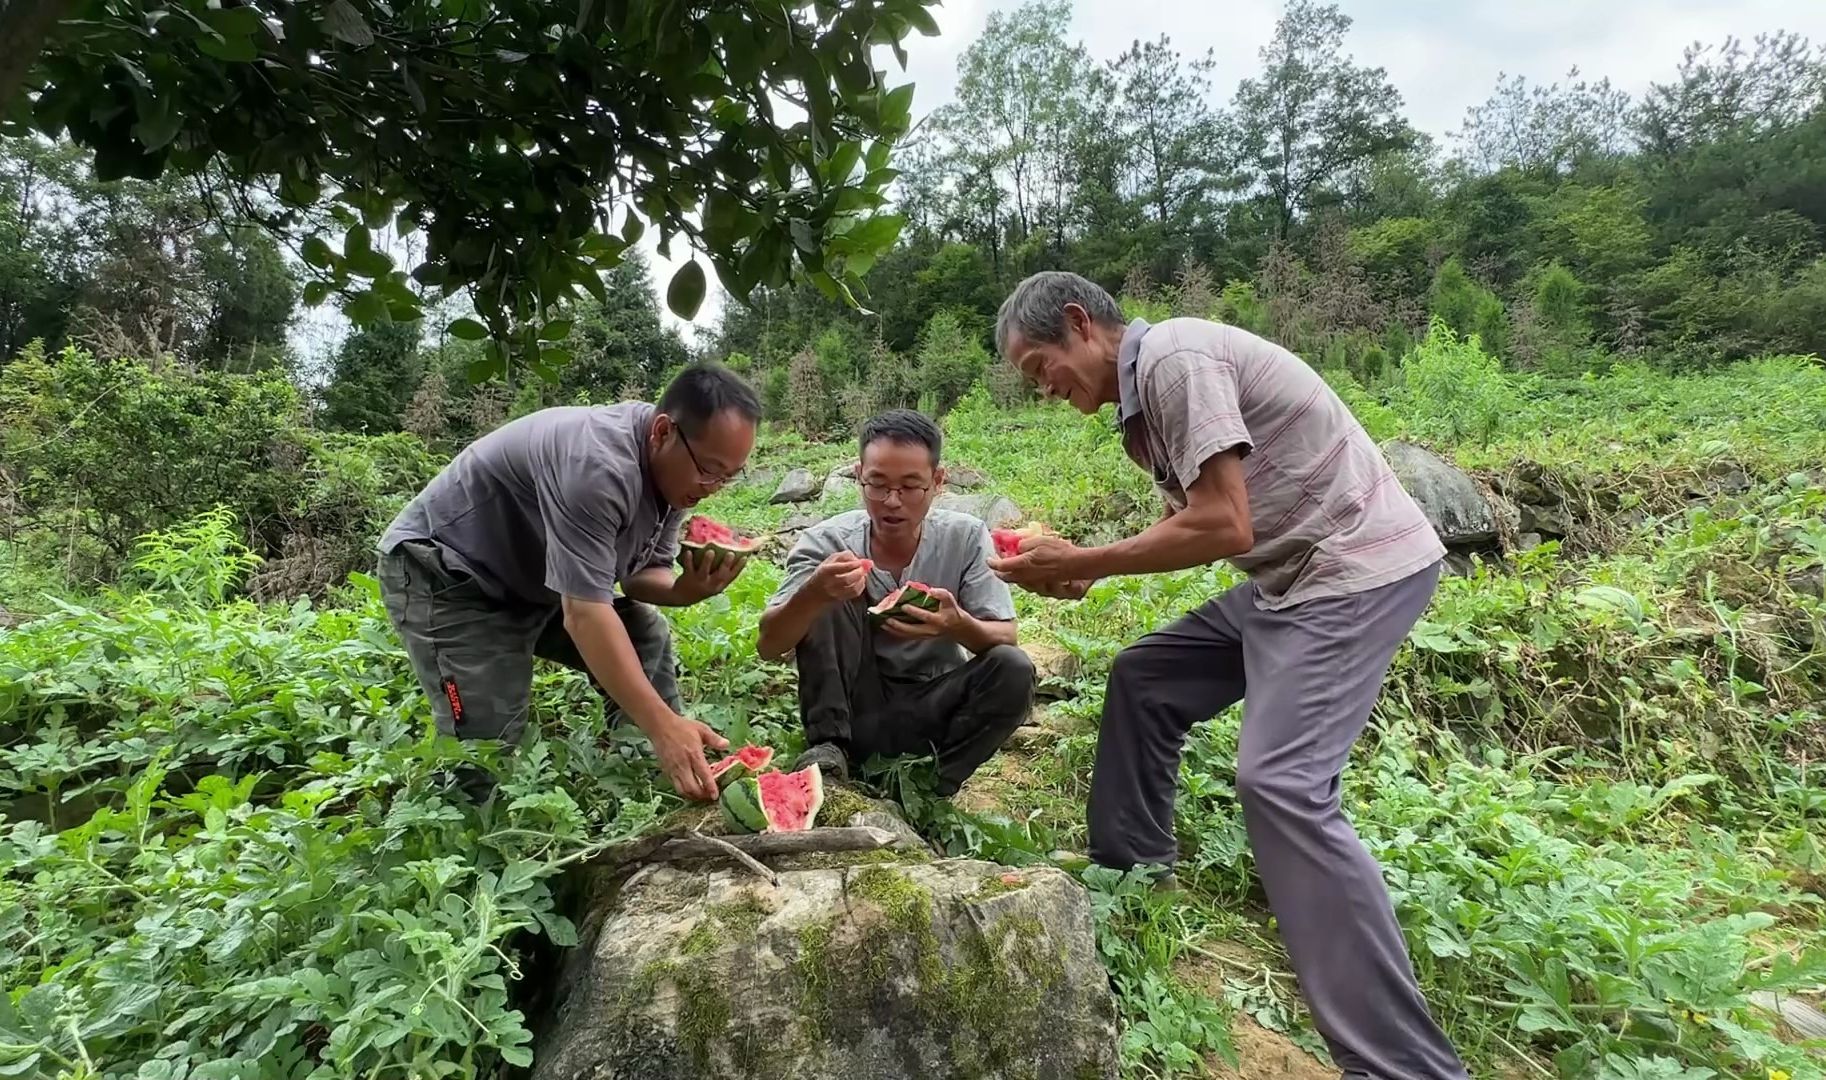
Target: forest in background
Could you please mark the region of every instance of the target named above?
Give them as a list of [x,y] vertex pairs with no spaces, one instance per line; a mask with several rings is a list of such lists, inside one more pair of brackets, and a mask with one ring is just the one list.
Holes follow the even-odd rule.
[[[1685,371],[1757,355],[1826,353],[1826,49],[1785,31],[1691,46],[1639,99],[1576,71],[1553,83],[1506,75],[1442,144],[1410,126],[1388,75],[1351,57],[1348,18],[1333,4],[1290,2],[1259,62],[1224,99],[1211,56],[1184,55],[1163,35],[1100,65],[1071,34],[1068,3],[1038,0],[995,15],[960,60],[957,100],[929,114],[895,157],[893,191],[901,241],[866,269],[865,314],[807,284],[754,290],[747,305],[732,302],[696,351],[730,361],[763,389],[771,417],[809,437],[839,432],[873,410],[904,404],[943,412],[979,381],[1009,404],[1025,392],[988,360],[993,312],[1012,284],[1035,270],[1070,267],[1139,302],[1146,313],[1211,315],[1257,331],[1368,386],[1398,379],[1401,361],[1435,316],[1514,370],[1579,375],[1625,358]],[[329,357],[294,356],[287,331],[305,303],[325,295],[312,264],[288,255],[261,225],[261,208],[219,177],[97,182],[70,144],[10,139],[0,146],[0,358],[13,359],[33,340],[193,371],[260,372],[298,384],[321,430],[377,434],[407,430],[446,448],[541,404],[650,395],[692,351],[662,320],[648,270],[633,257],[612,273],[604,295],[570,311],[569,360],[553,380],[471,381],[484,345],[415,323],[383,323],[349,335]]]

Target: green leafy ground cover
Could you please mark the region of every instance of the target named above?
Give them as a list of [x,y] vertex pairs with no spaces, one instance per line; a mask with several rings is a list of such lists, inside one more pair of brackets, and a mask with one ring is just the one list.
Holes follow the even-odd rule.
[[[1409,362],[1478,373],[1345,391],[1376,433],[1422,438],[1489,480],[1544,470],[1567,489],[1593,493],[1589,532],[1447,583],[1397,661],[1375,723],[1344,779],[1349,812],[1385,868],[1427,995],[1479,1077],[1826,1077],[1821,1059],[1749,1002],[1752,991],[1811,993],[1826,983],[1826,791],[1818,781],[1826,610],[1818,585],[1826,557],[1826,373],[1816,363],[1773,359],[1694,379],[1627,370],[1575,382],[1527,381],[1470,363],[1457,343],[1436,337]],[[0,1075],[141,1078],[473,1076],[529,1061],[529,1018],[519,1011],[529,937],[575,939],[552,893],[559,875],[600,845],[638,833],[673,808],[641,740],[606,726],[601,704],[575,674],[547,669],[535,685],[542,734],[509,757],[438,742],[370,581],[359,577],[327,601],[261,606],[238,597],[233,528],[209,518],[145,543],[122,586],[76,598],[44,596],[42,573],[15,575],[4,595],[31,593],[44,616],[0,634]],[[1315,1048],[1254,880],[1233,787],[1236,711],[1196,730],[1181,776],[1182,894],[1162,896],[1112,874],[1084,870],[1126,1021],[1124,1055],[1132,1076],[1190,1075],[1227,1055],[1231,1017],[1244,1013]],[[877,778],[948,848],[1022,864],[1078,848],[1103,677],[1117,648],[1234,580],[1219,568],[1104,583],[1076,605],[1020,596],[1023,638],[1070,658],[1039,740],[1001,755],[955,806],[924,796],[924,762],[895,762]],[[1103,419],[1052,409],[995,410],[979,392],[948,417],[948,459],[977,467],[1035,518],[1085,539],[1149,521],[1156,509]],[[689,702],[727,734],[796,750],[790,668],[751,661],[756,615],[780,572],[757,560],[725,596],[675,614]],[[484,815],[446,795],[440,771],[470,757],[501,770],[503,798]],[[706,511],[761,531],[797,510],[766,505],[769,482],[723,493]],[[829,469],[852,450],[769,436],[752,467]],[[1688,500],[1688,489],[1723,466],[1743,470],[1749,490]],[[1192,963],[1222,963],[1218,987],[1185,976]]]

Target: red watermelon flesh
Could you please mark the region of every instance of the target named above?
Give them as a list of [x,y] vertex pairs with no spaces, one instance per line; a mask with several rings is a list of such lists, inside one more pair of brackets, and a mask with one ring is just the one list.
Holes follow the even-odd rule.
[[686,541],[697,544],[723,544],[732,542],[736,539],[734,531],[728,526],[702,515],[693,515],[686,524]]
[[768,823],[766,832],[806,831],[814,827],[816,816],[823,803],[823,788],[820,770],[816,763],[796,772],[788,773],[777,771],[765,772],[756,777],[759,786],[760,804]]
[[721,787],[741,776],[759,773],[770,766],[775,751],[768,747],[748,745],[710,765],[710,772]]
[[996,553],[999,558],[1011,558],[1017,556],[1020,552],[1020,544],[1023,537],[1012,529],[996,529],[991,532],[992,539]]

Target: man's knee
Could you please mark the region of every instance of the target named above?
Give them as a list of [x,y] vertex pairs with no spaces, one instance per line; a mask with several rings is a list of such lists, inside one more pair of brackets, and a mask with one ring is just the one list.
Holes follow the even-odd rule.
[[1238,758],[1235,785],[1239,800],[1246,810],[1256,813],[1264,813],[1304,815],[1322,813],[1326,810],[1325,786],[1301,769],[1288,765],[1270,763],[1244,754]]

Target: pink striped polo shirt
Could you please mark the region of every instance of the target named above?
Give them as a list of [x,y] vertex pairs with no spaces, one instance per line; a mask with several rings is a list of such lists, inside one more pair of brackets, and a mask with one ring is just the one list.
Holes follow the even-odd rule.
[[1405,578],[1444,556],[1445,550],[1417,503],[1407,494],[1376,444],[1317,372],[1290,351],[1237,327],[1199,319],[1175,318],[1153,325],[1137,318],[1126,330],[1119,350],[1119,419],[1129,457],[1150,473],[1161,496],[1177,511],[1186,508],[1185,491],[1211,456],[1233,447],[1242,447],[1254,547],[1229,561],[1248,574],[1258,591],[1257,606],[1274,611],[1310,600],[1362,592]]

